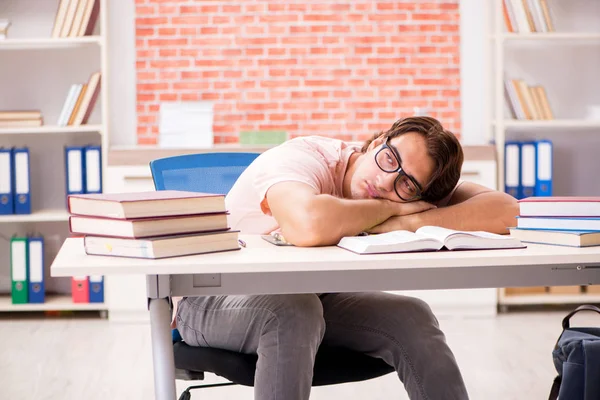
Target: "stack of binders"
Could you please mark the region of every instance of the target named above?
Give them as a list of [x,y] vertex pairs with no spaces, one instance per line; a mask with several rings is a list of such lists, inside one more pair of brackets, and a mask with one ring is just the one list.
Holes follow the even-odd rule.
[[14,148],[10,149],[0,148],[0,215],[19,214],[31,214],[30,184],[30,157],[28,148]]
[[520,212],[517,221],[517,227],[510,229],[511,235],[517,237],[523,241],[530,242],[579,247],[596,246],[600,245],[600,197],[559,197],[532,197],[519,200]]
[[552,196],[553,184],[552,186],[553,147],[552,142],[548,140],[524,141],[523,142],[511,141],[505,142],[505,192],[518,199],[535,196],[540,197]]
[[36,235],[37,236],[19,237],[13,237],[10,242],[11,280],[12,282],[11,289],[12,304],[41,303],[45,303],[45,279],[44,256],[44,242],[43,237]]

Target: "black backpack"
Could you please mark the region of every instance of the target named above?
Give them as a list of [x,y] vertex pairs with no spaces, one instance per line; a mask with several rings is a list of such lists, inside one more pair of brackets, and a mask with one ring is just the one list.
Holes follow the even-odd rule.
[[570,318],[579,311],[585,310],[594,311],[600,314],[600,308],[592,305],[581,305],[566,316],[562,322],[563,330],[552,352],[553,361],[558,374],[553,383],[549,400],[600,400],[600,328],[579,327],[579,328],[570,327]]

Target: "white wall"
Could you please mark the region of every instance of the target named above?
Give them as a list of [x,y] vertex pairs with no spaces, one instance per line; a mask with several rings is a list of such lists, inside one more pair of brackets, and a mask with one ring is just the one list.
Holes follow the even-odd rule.
[[459,5],[460,17],[460,52],[461,64],[460,69],[461,86],[461,140],[464,145],[478,145],[487,143],[490,128],[486,124],[486,116],[491,106],[484,101],[489,98],[491,83],[486,71],[488,59],[486,41],[488,37],[487,4],[488,0],[461,0]]
[[111,145],[136,145],[136,95],[135,36],[135,0],[120,0],[118,1],[110,1],[108,13],[108,20],[109,30],[108,34],[109,64],[109,80],[110,90],[109,107],[110,113],[109,128]]

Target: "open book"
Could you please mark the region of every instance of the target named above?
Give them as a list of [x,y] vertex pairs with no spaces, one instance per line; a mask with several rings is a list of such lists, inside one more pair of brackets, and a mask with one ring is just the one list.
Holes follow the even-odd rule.
[[391,253],[421,251],[436,251],[445,247],[449,250],[494,249],[519,248],[525,247],[518,238],[507,235],[501,235],[480,231],[459,231],[433,226],[423,226],[415,232],[401,230],[380,234],[364,236],[345,237],[340,240],[337,246],[359,254]]

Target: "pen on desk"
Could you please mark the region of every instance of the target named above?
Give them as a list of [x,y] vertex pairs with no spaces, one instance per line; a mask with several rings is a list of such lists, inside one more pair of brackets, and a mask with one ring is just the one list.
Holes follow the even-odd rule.
[[240,239],[238,239],[238,241],[240,245],[240,246],[245,248],[246,246],[246,242]]

